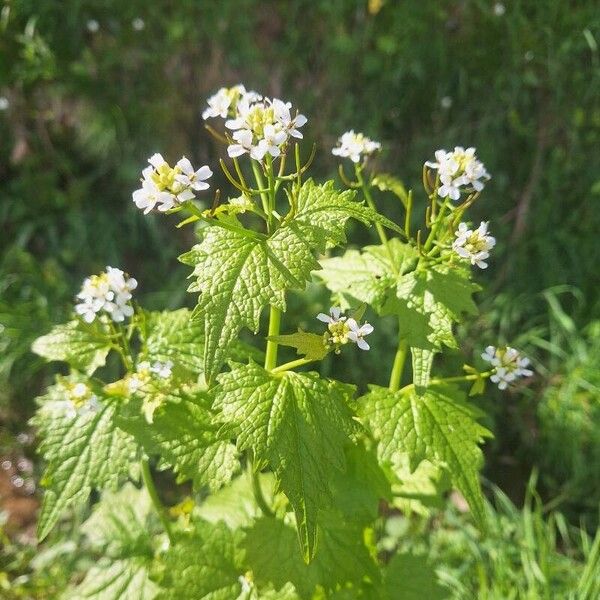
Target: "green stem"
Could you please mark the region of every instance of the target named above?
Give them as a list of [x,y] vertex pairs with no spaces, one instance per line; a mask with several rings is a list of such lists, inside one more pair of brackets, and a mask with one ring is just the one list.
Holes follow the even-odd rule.
[[174,544],[174,537],[166,511],[160,499],[151,474],[148,459],[144,458],[141,462],[141,469],[143,481],[155,509],[163,526],[171,544]]
[[[276,367],[277,361],[277,355],[278,343],[271,339],[268,339],[267,343],[265,360],[265,364],[264,366],[265,370],[272,370]],[[277,308],[271,305],[270,309],[268,335],[268,337],[271,338],[278,336],[280,331],[281,311]]]
[[[361,167],[357,165],[355,169],[358,183],[359,183],[367,204],[373,211],[377,212],[376,207],[369,188],[362,175]],[[398,271],[394,261],[394,256],[390,247],[388,238],[382,225],[376,221],[375,225],[377,232],[383,246],[384,245],[390,258],[391,266],[396,275]]]
[[258,506],[265,516],[270,517],[276,516],[269,506],[265,498],[260,483],[259,474],[260,473],[254,470],[252,461],[248,453],[248,473],[251,478],[253,494],[256,502]]
[[[480,379],[485,379],[489,377],[496,371],[492,370],[487,372],[470,374],[471,375],[449,377],[445,378],[436,378],[430,380],[429,385],[435,385],[443,383],[450,383],[463,382],[474,381]],[[415,387],[413,382],[400,389],[400,393],[405,392]]]
[[[253,171],[259,190],[264,190],[264,180],[260,171],[259,163],[251,159],[251,163]],[[263,192],[261,191],[260,195],[263,207],[264,212],[270,216],[269,205],[268,191]]]
[[438,215],[433,224],[429,235],[422,249],[426,252],[431,249],[431,247],[434,241],[440,226],[441,226],[446,210],[448,206],[448,198],[446,198],[442,206]]
[[408,348],[407,340],[399,337],[398,345],[390,377],[389,386],[390,391],[395,392],[399,390]]
[[295,368],[301,366],[315,362],[315,359],[299,358],[299,359],[285,363],[279,366],[272,369],[272,373],[281,373]]

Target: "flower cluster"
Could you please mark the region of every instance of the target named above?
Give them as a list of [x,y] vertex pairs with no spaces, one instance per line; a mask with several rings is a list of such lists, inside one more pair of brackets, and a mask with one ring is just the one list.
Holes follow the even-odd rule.
[[335,346],[338,351],[340,346],[351,342],[356,343],[359,348],[363,350],[368,350],[371,348],[364,338],[374,331],[373,326],[366,322],[360,326],[354,318],[348,318],[344,315],[339,307],[330,307],[329,315],[322,313],[317,314],[317,319],[328,324],[328,343]]
[[173,168],[165,161],[161,154],[156,153],[147,161],[151,164],[142,171],[141,188],[133,192],[132,197],[137,207],[144,210],[145,215],[156,207],[159,211],[164,212],[172,209],[184,202],[195,198],[195,192],[208,189],[210,185],[205,181],[213,175],[211,169],[206,165],[195,171],[190,161],[184,155]]
[[62,396],[66,399],[49,402],[46,406],[49,411],[58,414],[63,415],[70,419],[73,419],[79,416],[95,413],[99,411],[101,407],[98,397],[95,395],[89,386],[82,382],[75,383],[61,378],[59,381]]
[[130,394],[134,393],[140,389],[155,376],[161,379],[167,379],[171,377],[173,365],[172,361],[167,361],[163,362],[157,361],[151,363],[147,361],[142,361],[137,365],[136,372],[127,378],[127,389]]
[[438,195],[443,198],[448,197],[455,201],[460,199],[462,189],[478,192],[484,189],[484,181],[489,180],[490,176],[485,168],[484,164],[475,157],[475,148],[471,147],[466,149],[457,145],[451,153],[442,149],[435,152],[435,162],[428,161],[424,164],[430,168],[438,170],[439,179],[441,184],[437,191]]
[[80,301],[75,307],[75,312],[82,317],[85,322],[89,323],[93,322],[97,314],[103,311],[109,314],[113,321],[121,322],[132,315],[134,311],[130,303],[132,292],[137,286],[137,281],[125,274],[122,270],[108,266],[105,272],[85,278],[81,291],[76,295]]
[[203,118],[218,117],[231,117],[225,122],[225,126],[232,131],[232,142],[228,147],[228,155],[233,158],[248,153],[253,160],[261,161],[268,154],[274,158],[281,155],[290,137],[301,139],[303,134],[298,130],[308,121],[304,115],[297,113],[292,117],[292,104],[276,98],[264,98],[255,92],[247,92],[242,84],[229,89],[223,88],[208,100],[209,107],[203,113]]
[[489,257],[489,251],[495,246],[496,240],[488,233],[488,223],[482,221],[477,229],[471,230],[466,223],[462,222],[455,233],[456,237],[452,245],[452,249],[462,258],[469,260],[471,264],[483,269],[487,268],[488,264],[484,261]]
[[503,390],[507,388],[508,384],[520,377],[528,377],[533,375],[533,371],[527,368],[530,363],[528,358],[521,356],[518,350],[508,347],[497,348],[489,345],[481,356],[485,361],[491,364],[494,368],[494,373],[490,376],[491,381],[497,384],[499,389]]
[[354,163],[358,163],[364,158],[381,149],[381,144],[370,139],[361,133],[355,133],[352,129],[342,135],[338,140],[338,146],[332,149],[332,154],[338,156],[351,159]]

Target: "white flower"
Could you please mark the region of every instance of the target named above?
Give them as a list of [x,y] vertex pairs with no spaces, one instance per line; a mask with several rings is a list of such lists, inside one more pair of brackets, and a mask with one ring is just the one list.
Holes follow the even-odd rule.
[[234,132],[232,136],[237,143],[229,145],[227,150],[230,157],[237,157],[247,153],[254,159],[258,161],[262,160],[269,149],[266,140],[261,140],[256,144],[254,144],[254,137],[251,131],[245,129],[241,129]]
[[303,138],[302,133],[297,129],[307,123],[307,118],[302,114],[297,114],[293,119],[291,116],[291,102],[284,102],[279,99],[275,98],[271,101],[272,108],[273,107],[276,119],[289,136],[301,139]]
[[439,180],[441,184],[438,189],[438,195],[442,198],[448,197],[455,201],[459,199],[463,188],[480,192],[484,187],[484,179],[489,181],[490,177],[482,162],[475,157],[475,147],[465,149],[457,145],[451,153],[441,149],[435,152],[435,161],[426,161],[425,166],[438,171]]
[[98,398],[84,382],[74,383],[62,379],[59,383],[65,400],[52,401],[44,405],[44,410],[48,411],[52,414],[65,416],[69,419],[73,419],[80,416],[98,412],[102,406]]
[[364,350],[369,350],[369,344],[364,340],[364,336],[369,335],[375,329],[368,322],[360,326],[354,318],[348,318],[344,315],[339,307],[331,307],[328,315],[324,313],[318,313],[317,319],[328,324],[328,329],[329,343],[338,347],[337,352],[339,351],[339,347],[349,341],[356,343],[358,347]]
[[342,135],[338,140],[338,146],[332,149],[332,154],[345,158],[349,158],[355,163],[360,162],[362,158],[372,154],[381,148],[381,144],[372,140],[360,133],[355,133],[352,129]]
[[481,222],[480,226],[474,231],[469,229],[467,224],[463,222],[459,224],[457,231],[455,232],[456,238],[453,243],[452,248],[461,258],[468,259],[472,264],[484,269],[488,266],[485,261],[489,256],[489,251],[494,247],[496,242],[495,238],[488,234],[488,222]]
[[137,281],[133,278],[128,277],[122,270],[107,266],[107,270],[99,275],[94,275],[85,279],[82,288],[76,297],[82,301],[75,306],[75,312],[81,316],[87,323],[93,322],[97,314],[102,310],[110,315],[113,321],[122,322],[125,318],[133,315],[133,308],[129,303],[132,297],[131,293],[137,286]]
[[274,125],[268,125],[264,126],[264,141],[268,151],[274,158],[280,155],[281,151],[279,146],[283,144],[287,140],[287,136],[285,132],[277,129]]
[[234,111],[239,101],[243,99],[249,103],[260,101],[263,97],[253,90],[247,91],[244,85],[239,84],[230,88],[222,87],[212,96],[207,99],[208,108],[205,109],[202,114],[203,119],[218,117],[225,118]]
[[4,96],[0,96],[0,111],[4,111],[8,109],[10,105],[9,100]]
[[374,328],[369,323],[365,323],[360,327],[354,318],[349,318],[347,321],[347,325],[350,330],[347,335],[349,340],[357,344],[360,349],[365,350],[369,350],[370,348],[369,344],[364,340],[364,336],[368,335],[373,332]]
[[528,368],[530,362],[528,358],[521,356],[518,350],[510,347],[497,348],[489,345],[481,355],[482,359],[494,366],[494,372],[489,379],[498,385],[499,389],[503,390],[507,388],[508,384],[514,381],[519,377],[528,377],[533,375],[533,371]]
[[158,203],[159,206],[175,204],[174,203],[173,195],[168,192],[160,190],[152,180],[148,179],[143,179],[141,188],[133,192],[132,197],[133,201],[139,209],[143,209],[145,215],[147,214],[155,208]]
[[140,17],[136,17],[132,22],[132,28],[136,31],[140,31],[144,30],[145,26],[145,21]]
[[228,88],[220,88],[216,93],[207,99],[208,107],[202,112],[202,117],[205,121],[209,118],[217,117],[226,118],[232,101],[232,98],[227,89]]
[[100,26],[98,21],[94,19],[91,19],[87,21],[86,26],[89,32],[94,33],[98,31]]
[[206,180],[212,176],[212,171],[207,165],[195,170],[190,161],[184,155],[173,168],[168,164],[161,154],[156,153],[148,159],[150,165],[142,170],[142,187],[134,192],[131,197],[138,208],[143,209],[146,214],[155,208],[162,212],[170,210],[187,201],[195,198],[195,191],[205,190],[210,187]]
[[494,5],[493,10],[495,16],[502,16],[506,13],[506,8],[504,4],[500,2],[496,2]]
[[447,110],[451,108],[453,103],[452,97],[449,96],[445,96],[441,98],[440,104],[443,109]]
[[175,176],[176,180],[183,185],[197,191],[208,189],[210,186],[205,180],[210,178],[213,174],[211,169],[206,165],[195,171],[190,161],[184,155],[175,165],[180,169],[181,173]]
[[346,317],[342,313],[341,308],[334,306],[330,308],[329,315],[323,313],[319,313],[316,318],[319,320],[328,324],[337,323],[341,321],[345,321]]
[[163,363],[158,361],[156,361],[150,366],[149,370],[153,373],[164,379],[171,377],[172,373],[173,361],[167,361]]

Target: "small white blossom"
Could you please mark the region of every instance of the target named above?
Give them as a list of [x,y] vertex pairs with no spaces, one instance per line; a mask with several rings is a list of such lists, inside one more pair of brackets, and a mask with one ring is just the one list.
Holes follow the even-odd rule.
[[0,96],[0,111],[4,111],[8,109],[10,105],[9,100],[4,96]]
[[364,323],[361,327],[354,318],[348,318],[344,315],[339,307],[331,307],[328,315],[324,313],[318,313],[317,319],[328,324],[328,335],[329,343],[338,347],[338,352],[340,346],[350,342],[356,343],[361,350],[369,350],[370,347],[363,337],[369,335],[375,329],[368,323]]
[[372,140],[361,133],[355,133],[352,129],[342,135],[338,140],[338,146],[332,149],[332,154],[338,156],[345,158],[350,158],[354,163],[358,163],[363,158],[372,154],[381,148],[381,144]]
[[442,198],[448,197],[454,201],[459,200],[463,189],[479,192],[484,188],[484,181],[489,180],[490,176],[482,162],[475,157],[475,147],[465,149],[457,145],[451,153],[442,149],[435,152],[435,161],[426,161],[425,166],[437,170],[441,185],[439,187],[437,193]]
[[307,123],[307,118],[302,114],[298,114],[292,118],[291,115],[292,102],[284,102],[279,99],[275,98],[271,102],[272,107],[273,107],[276,119],[283,129],[289,136],[301,139],[303,138],[302,133],[297,129]]
[[506,6],[501,2],[496,2],[494,5],[493,9],[494,15],[499,17],[504,15],[506,11]]
[[81,316],[85,322],[89,323],[93,322],[97,314],[102,311],[110,315],[113,321],[122,322],[125,318],[133,315],[133,308],[129,302],[132,297],[131,293],[137,286],[137,281],[133,278],[128,277],[122,270],[107,266],[107,270],[99,275],[94,275],[85,279],[81,291],[76,295],[80,302],[75,307],[75,312]]
[[134,202],[138,208],[143,210],[146,215],[155,208],[157,204],[160,206],[169,205],[173,203],[173,195],[165,191],[161,191],[151,179],[143,179],[141,188],[133,192],[132,197]]
[[504,390],[511,383],[520,377],[528,377],[533,375],[533,371],[527,367],[530,365],[529,359],[520,355],[519,350],[509,347],[497,348],[489,345],[481,355],[482,359],[494,366],[494,372],[489,379],[493,382],[497,384],[499,389]]
[[149,166],[143,169],[142,173],[141,188],[133,192],[132,198],[137,207],[144,210],[145,215],[156,207],[161,213],[170,210],[187,201],[195,198],[195,192],[204,190],[210,187],[206,180],[212,176],[212,171],[207,165],[195,170],[190,161],[184,156],[176,163],[175,167],[171,167],[160,153],[156,153],[148,159]]
[[150,366],[149,370],[153,373],[164,379],[171,377],[172,373],[173,362],[169,361],[163,362],[156,361]]
[[141,31],[145,29],[145,21],[140,17],[138,17],[132,20],[132,28],[136,31]]
[[329,315],[323,313],[319,313],[316,318],[321,321],[328,324],[337,323],[341,321],[345,321],[346,317],[342,313],[341,308],[334,306],[330,308]]
[[232,136],[237,143],[228,146],[228,155],[233,158],[247,153],[254,159],[258,161],[262,160],[267,152],[268,148],[267,142],[265,140],[261,140],[256,144],[254,144],[254,137],[251,131],[245,129],[241,129],[234,132]]
[[453,243],[452,248],[461,258],[468,259],[472,264],[484,269],[488,266],[485,261],[489,256],[489,251],[494,247],[496,242],[495,238],[488,234],[488,222],[481,222],[480,226],[475,230],[471,230],[466,223],[462,222],[455,233],[456,237]]
[[213,96],[209,97],[207,101],[208,107],[203,111],[202,116],[205,120],[216,117],[227,118],[228,114],[233,114],[239,101],[244,98],[248,103],[260,101],[262,98],[258,93],[251,90],[247,91],[244,85],[239,84],[230,88],[221,87]]
[[44,410],[56,415],[63,415],[70,419],[98,412],[102,406],[98,398],[87,384],[82,382],[74,383],[62,379],[59,383],[65,400],[61,400],[51,401],[44,405]]
[[440,102],[441,107],[446,110],[450,109],[452,107],[453,101],[451,97],[449,96],[443,96]]
[[91,19],[87,21],[86,26],[89,32],[94,33],[98,32],[100,26],[98,21],[94,19]]
[[368,323],[364,323],[363,325],[359,326],[355,319],[349,317],[347,324],[350,330],[347,335],[350,341],[356,343],[359,348],[363,350],[369,350],[370,348],[369,344],[363,338],[373,332],[374,328]]
[[190,161],[184,156],[178,161],[176,165],[181,171],[181,173],[175,176],[175,179],[184,186],[197,191],[208,189],[210,187],[206,180],[210,178],[213,174],[211,169],[206,165],[195,171]]

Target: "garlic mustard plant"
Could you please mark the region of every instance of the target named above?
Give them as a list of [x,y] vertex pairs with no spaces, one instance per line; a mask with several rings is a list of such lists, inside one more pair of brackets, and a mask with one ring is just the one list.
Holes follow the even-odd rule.
[[[206,128],[222,146],[221,169],[228,188],[222,192],[211,185],[212,169],[183,157],[172,165],[157,151],[141,169],[141,186],[131,193],[140,218],[158,218],[189,229],[196,243],[179,258],[188,268],[195,309],[148,311],[133,298],[138,282],[117,267],[86,277],[74,303],[72,318],[34,342],[34,353],[69,366],[40,399],[34,422],[41,440],[39,450],[46,464],[38,531],[40,541],[68,520],[88,519],[78,531],[102,556],[66,593],[65,597],[110,600],[122,598],[195,600],[376,598],[391,600],[412,593],[403,583],[412,571],[430,585],[422,597],[445,598],[433,565],[424,557],[397,552],[381,545],[387,518],[396,511],[429,510],[413,490],[430,489],[441,495],[442,479],[465,496],[475,524],[485,530],[486,514],[479,478],[483,442],[490,436],[471,397],[485,392],[487,380],[514,393],[513,382],[534,376],[527,358],[509,346],[477,348],[489,370],[465,364],[463,373],[453,373],[445,350],[466,352],[455,327],[477,313],[475,267],[485,268],[495,242],[485,222],[471,229],[468,211],[480,197],[489,176],[474,148],[439,151],[423,167],[424,193],[410,190],[394,175],[376,170],[370,158],[382,145],[350,129],[331,152],[340,159],[340,181],[318,182],[306,176],[318,149],[307,153],[300,143],[310,135],[306,117],[288,101],[263,96],[240,85],[217,90],[203,109]],[[357,382],[335,379],[336,366],[349,359],[357,372],[390,331],[398,342],[387,363],[377,364],[369,388],[358,393]],[[316,307],[305,332],[287,311],[289,294],[302,292],[311,280],[331,297],[331,308]],[[373,242],[363,248],[348,247],[346,226],[350,219],[373,229]],[[404,211],[400,224],[379,213],[376,203],[386,195]],[[157,471],[170,472],[159,480],[172,482],[168,491],[154,483]]]

